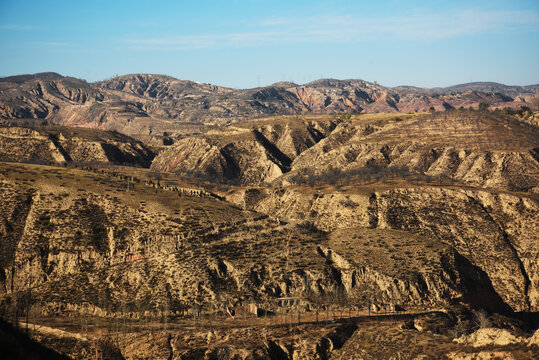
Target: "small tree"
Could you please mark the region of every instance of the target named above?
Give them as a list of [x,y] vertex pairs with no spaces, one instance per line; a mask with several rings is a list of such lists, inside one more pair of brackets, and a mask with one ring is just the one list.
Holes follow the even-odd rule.
[[28,337],[28,331],[29,323],[28,325],[29,319],[29,315],[33,300],[31,292],[31,290],[28,291],[28,292],[23,295],[22,296],[22,303],[24,311],[25,317],[25,324],[26,334]]
[[484,112],[488,111],[488,109],[490,105],[488,103],[484,102],[480,102],[479,105],[479,110]]
[[487,312],[483,309],[479,310],[474,312],[474,321],[476,324],[480,329],[492,327],[492,324],[488,316]]
[[346,292],[345,286],[341,284],[336,287],[335,292],[335,301],[340,308],[340,317],[342,320],[343,316],[343,310],[348,304],[348,300]]

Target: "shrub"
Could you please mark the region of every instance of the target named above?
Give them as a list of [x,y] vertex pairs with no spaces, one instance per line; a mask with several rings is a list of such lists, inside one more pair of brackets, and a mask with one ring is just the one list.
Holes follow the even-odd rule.
[[490,105],[491,104],[489,104],[485,102],[480,102],[479,105],[479,110],[482,111],[488,111],[488,109]]
[[486,311],[482,309],[481,310],[475,311],[474,314],[474,321],[475,323],[479,328],[480,329],[492,327],[492,323],[491,322]]

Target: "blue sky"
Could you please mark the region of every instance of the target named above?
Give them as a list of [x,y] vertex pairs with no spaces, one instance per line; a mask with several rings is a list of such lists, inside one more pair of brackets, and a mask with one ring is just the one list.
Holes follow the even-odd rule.
[[472,81],[494,81],[510,84],[526,85],[539,83],[539,0],[515,1],[342,1],[272,1],[268,0],[190,1],[62,1],[0,0],[0,76],[50,71],[95,81],[119,74],[136,73],[158,73],[191,80],[239,88],[248,88],[284,80],[303,83],[322,78],[358,78],[388,86],[407,84],[426,87],[445,86]]

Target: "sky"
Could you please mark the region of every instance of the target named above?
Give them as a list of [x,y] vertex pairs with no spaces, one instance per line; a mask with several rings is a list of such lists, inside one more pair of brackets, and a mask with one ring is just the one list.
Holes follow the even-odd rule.
[[177,78],[238,88],[249,88],[268,85],[278,81],[291,81],[301,84],[322,78],[361,79],[388,86],[409,85],[425,87],[447,86],[474,81],[493,81],[513,85],[539,84],[539,0],[437,1],[347,1],[291,0],[165,1],[126,1],[0,0],[0,77],[21,74],[51,71],[92,81],[98,81],[118,75],[133,73],[151,73],[171,75]]

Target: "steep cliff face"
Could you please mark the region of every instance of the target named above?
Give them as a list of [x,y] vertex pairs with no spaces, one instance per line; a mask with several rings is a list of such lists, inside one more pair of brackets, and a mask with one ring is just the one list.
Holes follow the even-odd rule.
[[396,189],[369,193],[314,192],[291,188],[276,191],[252,190],[229,196],[230,200],[239,202],[259,211],[269,213],[291,221],[311,221],[321,229],[329,231],[357,226],[384,229],[397,229],[423,235],[449,245],[487,275],[496,291],[506,304],[519,311],[537,309],[539,297],[539,274],[535,259],[538,255],[536,244],[538,239],[536,231],[539,225],[536,214],[539,209],[538,199],[520,194],[492,193],[484,191],[429,187]]
[[140,142],[121,134],[94,130],[76,129],[61,127],[35,127],[31,128],[17,127],[0,127],[0,160],[22,162],[67,163],[71,162],[82,163],[106,163],[127,164],[148,167],[154,155],[151,150]]

